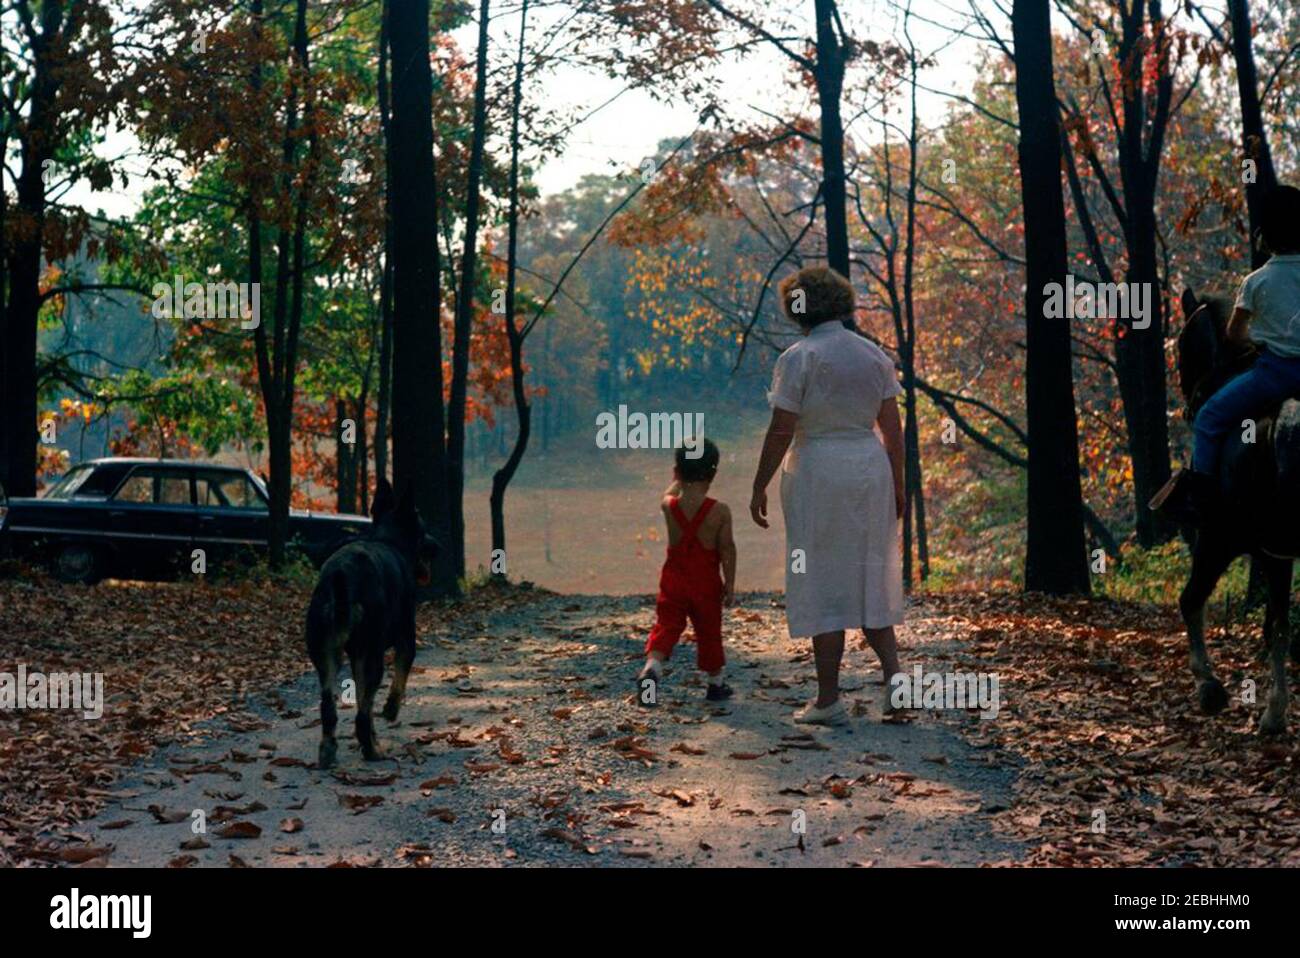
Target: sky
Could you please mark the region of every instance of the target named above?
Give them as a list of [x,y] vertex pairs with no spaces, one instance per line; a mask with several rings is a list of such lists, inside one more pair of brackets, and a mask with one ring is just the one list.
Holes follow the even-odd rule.
[[[572,130],[562,151],[544,162],[534,176],[544,196],[562,191],[590,173],[610,173],[638,167],[665,138],[684,135],[695,127],[697,117],[687,104],[659,102],[645,90],[626,90],[619,80],[576,68],[560,68],[525,94],[548,107],[581,115],[617,96],[613,103],[597,110]],[[932,87],[961,91],[970,84],[978,42],[967,39],[954,43],[946,24],[956,25],[965,8],[959,0],[914,0],[914,39],[922,51],[946,47],[922,81]],[[736,115],[758,117],[761,110],[773,113],[791,112],[792,104],[784,83],[788,73],[783,56],[767,47],[742,61],[732,63],[721,73],[724,97]],[[147,162],[135,156],[121,165],[131,178],[130,186],[97,193],[78,183],[63,199],[118,219],[134,214],[146,185]],[[886,0],[840,0],[850,32],[863,39],[885,40],[897,26],[898,13]],[[513,49],[517,39],[517,5],[500,4],[504,12],[492,20],[491,42],[498,52]],[[109,156],[130,153],[135,143],[129,131],[114,131],[101,152]],[[936,120],[949,101],[940,95],[922,94],[920,108],[923,119]],[[471,56],[478,28],[471,22],[452,34],[463,49]],[[810,34],[813,0],[797,0],[807,8]],[[736,0],[739,9],[753,0]]]

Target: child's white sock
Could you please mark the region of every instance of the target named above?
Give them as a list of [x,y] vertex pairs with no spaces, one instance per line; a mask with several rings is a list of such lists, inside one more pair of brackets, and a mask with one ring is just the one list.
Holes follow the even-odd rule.
[[663,661],[653,656],[648,656],[643,670],[647,669],[651,671],[657,676],[662,676]]

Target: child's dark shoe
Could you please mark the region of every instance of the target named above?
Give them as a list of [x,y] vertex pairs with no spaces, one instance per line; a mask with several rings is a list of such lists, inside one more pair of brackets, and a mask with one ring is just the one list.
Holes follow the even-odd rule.
[[657,705],[658,687],[662,676],[648,664],[638,673],[636,680],[636,695],[638,704],[643,707],[652,707]]
[[1217,477],[1195,472],[1189,469],[1179,469],[1148,503],[1150,509],[1164,512],[1177,522],[1194,524],[1203,528],[1219,518],[1224,509],[1223,494]]
[[728,699],[734,694],[733,689],[724,682],[720,684],[709,683],[706,694],[706,700],[711,701],[722,701]]

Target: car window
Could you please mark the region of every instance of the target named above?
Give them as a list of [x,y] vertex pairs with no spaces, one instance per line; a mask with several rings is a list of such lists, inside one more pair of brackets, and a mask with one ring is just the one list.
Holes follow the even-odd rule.
[[116,501],[139,503],[152,503],[174,505],[190,505],[189,475],[181,471],[175,470],[144,468],[136,470],[122,485],[114,497]]
[[114,497],[118,501],[137,503],[153,503],[153,476],[148,474],[136,473],[123,484]]
[[164,473],[159,478],[157,501],[163,504],[186,505],[191,503],[189,477],[185,474],[171,473]]
[[92,496],[106,497],[111,494],[131,468],[131,463],[104,463],[93,469],[92,474],[76,489],[75,497]]
[[266,510],[266,503],[247,476],[242,473],[221,471],[223,472],[200,473],[197,477],[197,493],[199,505],[210,508],[228,508]]
[[89,465],[81,465],[73,468],[51,486],[44,496],[48,499],[68,499],[82,486],[92,473],[93,467]]
[[196,477],[196,502],[201,507],[213,508],[230,507],[230,503],[221,489],[217,477],[199,473]]

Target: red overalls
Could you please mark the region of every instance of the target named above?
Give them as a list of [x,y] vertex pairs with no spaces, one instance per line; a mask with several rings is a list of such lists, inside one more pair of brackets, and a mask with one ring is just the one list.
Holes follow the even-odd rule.
[[647,642],[646,652],[657,651],[667,659],[671,654],[689,619],[694,629],[697,647],[697,663],[700,670],[710,673],[720,670],[725,663],[721,640],[722,601],[723,585],[720,573],[720,558],[718,550],[704,548],[697,537],[698,529],[717,500],[706,498],[692,518],[688,520],[680,507],[680,499],[670,500],[670,511],[682,531],[678,544],[668,547],[666,560],[662,570],[656,609],[656,623]]

